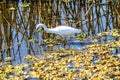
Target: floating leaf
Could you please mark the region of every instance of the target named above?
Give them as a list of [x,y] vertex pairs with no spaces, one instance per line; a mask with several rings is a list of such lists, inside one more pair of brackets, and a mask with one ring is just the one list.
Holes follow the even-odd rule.
[[12,11],[16,9],[14,7],[10,7],[12,8],[10,8],[8,9]]
[[30,6],[30,3],[23,3],[22,6],[23,7],[25,8]]
[[68,2],[67,3],[71,1],[72,0],[63,0],[64,2]]
[[82,34],[77,35],[77,38],[80,40],[82,40],[86,38],[86,34],[84,33]]
[[21,42],[16,43],[19,45],[23,43]]
[[35,43],[36,40],[32,38],[33,39],[29,39],[29,42]]
[[62,52],[65,52],[65,49],[64,48],[60,48],[61,53]]
[[114,29],[104,32],[99,33],[98,36],[101,36],[110,35],[114,37],[119,37],[120,35],[120,29]]
[[7,57],[6,56],[5,61],[11,61],[11,57]]
[[116,55],[119,59],[120,57],[120,53]]
[[83,35],[77,35],[77,37],[81,39],[82,37],[83,39]]

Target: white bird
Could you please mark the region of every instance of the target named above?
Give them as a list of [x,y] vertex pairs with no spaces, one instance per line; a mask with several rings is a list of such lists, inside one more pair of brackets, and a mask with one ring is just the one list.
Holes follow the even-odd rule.
[[69,26],[58,26],[54,28],[46,28],[48,27],[44,24],[40,23],[36,26],[36,29],[41,28],[42,28],[48,33],[52,33],[57,34],[63,37],[64,38],[66,38],[73,35],[77,33],[81,33],[82,31],[79,29],[73,28]]

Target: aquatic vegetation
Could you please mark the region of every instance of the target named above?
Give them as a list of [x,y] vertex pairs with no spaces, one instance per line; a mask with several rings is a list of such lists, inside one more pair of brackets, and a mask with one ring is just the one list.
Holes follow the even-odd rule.
[[73,50],[66,50],[63,48],[61,48],[59,52],[50,53],[46,53],[40,57],[33,56],[29,55],[24,59],[28,61],[28,64],[23,64],[14,66],[10,65],[5,65],[1,67],[0,68],[0,78],[3,79],[20,79],[33,78],[44,79],[42,80],[51,79],[49,80],[56,79],[88,79],[93,80],[98,79],[96,80],[103,79],[120,79],[120,59],[118,59],[112,55],[109,54],[113,51],[114,51],[114,48],[119,47],[120,47],[120,41],[117,41],[113,42],[105,44],[95,44],[84,47],[82,47],[82,52],[80,53],[78,53]]
[[82,34],[77,35],[77,38],[81,41],[82,41],[87,38],[87,35],[84,33]]
[[21,6],[25,8],[29,7],[30,5],[30,3],[23,3]]
[[48,38],[50,39],[46,39],[43,41],[47,44],[55,44],[56,43],[56,39]]
[[9,10],[14,11],[15,9],[15,7],[10,7]]
[[114,29],[104,32],[99,33],[98,36],[111,35],[114,37],[120,37],[120,29]]
[[11,57],[6,57],[5,59],[6,63],[7,61],[11,61]]
[[73,0],[62,0],[67,3],[71,1]]
[[[48,79],[50,80],[54,80],[69,79],[67,80],[76,79],[86,79],[95,80],[106,79],[104,80],[111,79],[115,79],[119,80],[120,78],[120,54],[118,53],[111,55],[111,54],[116,48],[120,48],[120,41],[112,41],[105,44],[94,43],[94,44],[87,46],[81,47],[81,50],[83,51],[79,52],[79,53],[73,50],[67,50],[63,48],[59,48],[61,49],[57,52],[50,53],[46,53],[40,56],[35,56],[29,55],[24,58],[28,63],[27,64],[23,64],[17,65],[14,66],[8,63],[12,59],[9,57],[5,58],[5,62],[6,61],[0,68],[0,78],[1,80],[10,79],[23,79],[34,78],[46,80]],[[99,36],[102,36],[110,34],[111,35],[119,37],[119,30],[113,29],[115,30],[111,30],[108,32],[104,32],[99,34]],[[48,44],[51,43],[55,43],[55,40],[53,39],[48,39],[50,40],[46,40],[47,45]],[[78,35],[78,38],[82,38],[86,37],[86,35]],[[35,43],[35,39],[29,39],[29,42]],[[21,44],[21,42],[16,43],[19,44]]]
[[17,45],[23,44],[22,43],[22,42],[18,42]]
[[93,42],[94,43],[99,43],[100,42],[101,43],[103,39],[105,43],[107,42],[111,42],[117,40],[117,42],[120,38],[120,29],[111,29],[113,30],[109,30],[105,32],[98,33],[97,36],[89,37],[87,37],[89,41]]
[[36,40],[32,38],[33,39],[29,39],[29,42],[35,43],[36,41]]

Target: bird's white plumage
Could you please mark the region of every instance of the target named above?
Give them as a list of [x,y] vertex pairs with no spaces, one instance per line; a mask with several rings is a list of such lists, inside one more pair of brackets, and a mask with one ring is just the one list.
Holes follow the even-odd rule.
[[40,28],[44,28],[45,31],[49,33],[54,33],[59,35],[63,37],[64,38],[68,38],[66,37],[76,34],[74,33],[79,33],[83,32],[79,29],[74,28],[67,26],[59,26],[55,28],[50,28],[52,29],[45,27],[47,26],[41,23],[39,23],[36,27],[36,29]]

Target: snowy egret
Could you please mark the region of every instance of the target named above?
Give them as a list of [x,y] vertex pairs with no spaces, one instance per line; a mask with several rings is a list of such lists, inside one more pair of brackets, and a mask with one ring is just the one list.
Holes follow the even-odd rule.
[[83,32],[79,29],[73,28],[69,26],[58,26],[54,28],[46,28],[48,27],[44,24],[40,23],[36,26],[36,29],[41,28],[42,28],[48,33],[53,33],[59,35],[64,38],[66,38],[73,35],[77,33],[79,33]]

